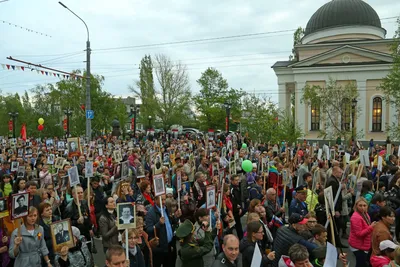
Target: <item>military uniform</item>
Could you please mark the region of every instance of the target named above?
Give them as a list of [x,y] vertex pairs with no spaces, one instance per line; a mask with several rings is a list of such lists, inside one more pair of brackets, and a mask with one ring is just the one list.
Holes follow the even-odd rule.
[[[308,214],[308,207],[306,203],[300,201],[296,198],[292,200],[292,201],[289,208],[289,216],[293,213],[295,213],[305,216]],[[307,193],[307,186],[305,185],[301,185],[303,186],[300,186],[295,189],[296,193]]]
[[[181,248],[178,253],[178,255],[182,262],[182,267],[204,267],[203,256],[210,252],[213,247],[213,241],[212,237],[211,232],[207,231],[206,230],[204,238],[200,244],[196,243],[192,240],[181,243]],[[190,220],[185,220],[185,222],[179,226],[176,232],[176,236],[181,239],[183,239],[193,234],[195,228]]]

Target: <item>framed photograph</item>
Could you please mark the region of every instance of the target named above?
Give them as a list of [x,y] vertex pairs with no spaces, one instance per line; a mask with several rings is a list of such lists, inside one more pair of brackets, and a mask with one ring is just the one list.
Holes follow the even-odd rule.
[[93,177],[94,173],[93,168],[93,162],[91,161],[86,161],[85,164],[85,177]]
[[17,157],[22,158],[24,153],[24,149],[22,148],[18,148]]
[[74,247],[75,246],[73,237],[72,232],[70,219],[66,219],[66,220],[59,221],[53,222],[55,223],[50,224],[51,235],[53,246],[55,252],[60,252],[62,247],[66,246],[70,248]]
[[65,150],[65,142],[63,141],[58,141],[57,144],[57,149],[60,150]]
[[26,158],[31,157],[32,157],[32,148],[30,147],[26,147],[25,150],[25,157],[28,157]]
[[53,145],[53,139],[46,139],[46,147],[52,147]]
[[62,169],[63,167],[63,166],[65,159],[63,157],[59,157],[55,159],[55,162],[54,166],[55,168]]
[[210,209],[215,207],[216,205],[216,197],[215,186],[213,185],[206,187],[206,209]]
[[121,178],[124,179],[128,177],[129,175],[129,162],[127,161],[123,162],[121,164]]
[[118,203],[117,206],[117,211],[118,229],[125,229],[136,228],[136,220],[135,216],[136,212],[136,208],[134,204],[130,202],[126,202],[128,203]]
[[29,201],[29,194],[30,193],[26,192],[25,193],[21,193],[15,194],[12,195],[12,199],[11,218],[12,220],[24,217],[28,215]]
[[0,218],[6,217],[10,215],[9,214],[7,203],[7,199],[5,198],[0,198]]
[[329,217],[329,212],[333,212],[334,214],[334,198],[332,188],[332,186],[328,186],[330,187],[324,189],[324,196],[326,211],[327,217]]
[[120,150],[114,150],[113,153],[114,160],[117,162],[121,162],[122,160],[122,155]]
[[69,180],[69,176],[67,175],[62,177],[61,176],[62,181],[61,188],[62,191],[65,191],[67,189]]
[[236,161],[230,161],[229,164],[229,174],[231,175],[236,174]]
[[267,157],[263,157],[261,161],[262,162],[261,167],[261,173],[269,172],[268,171],[268,164],[269,162]]
[[12,162],[11,163],[11,172],[17,172],[18,171],[19,163],[20,162],[14,161]]
[[162,173],[162,169],[163,165],[162,164],[161,153],[157,153],[154,158],[154,172],[155,174],[159,174]]
[[19,166],[18,169],[17,173],[17,177],[24,177],[25,175],[25,166]]
[[68,156],[71,157],[79,157],[81,153],[80,142],[79,143],[79,138],[75,137],[73,138],[69,138],[67,139],[68,147]]
[[113,171],[114,177],[114,181],[120,179],[121,179],[122,175],[122,164],[120,163],[116,164],[114,166],[114,173]]
[[136,174],[137,178],[140,178],[145,177],[145,170],[142,164],[141,163],[137,163],[136,166]]
[[286,169],[285,168],[282,172],[282,176],[283,184],[288,185],[290,180],[289,177],[290,179],[289,175],[289,171]]
[[162,174],[158,174],[160,175],[156,175],[153,177],[154,189],[155,197],[163,195],[166,193],[165,190],[165,186],[163,176]]
[[180,170],[178,173],[177,171],[176,177],[177,187],[176,187],[178,192],[180,192],[182,188],[182,175]]
[[69,179],[70,187],[74,187],[75,185],[80,184],[79,176],[77,168],[77,166],[75,166],[69,169],[68,170],[68,175]]
[[54,154],[49,154],[47,160],[47,164],[53,165],[54,164],[55,156]]
[[232,145],[232,140],[228,140],[227,145],[227,147],[228,153],[232,153],[233,146]]

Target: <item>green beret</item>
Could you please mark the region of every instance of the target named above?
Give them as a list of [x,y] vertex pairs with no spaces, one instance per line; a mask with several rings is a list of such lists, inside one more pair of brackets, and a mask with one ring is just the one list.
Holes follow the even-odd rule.
[[176,231],[176,236],[179,238],[184,238],[191,234],[194,230],[194,227],[191,221],[187,219],[187,220],[183,221],[185,222],[181,224]]

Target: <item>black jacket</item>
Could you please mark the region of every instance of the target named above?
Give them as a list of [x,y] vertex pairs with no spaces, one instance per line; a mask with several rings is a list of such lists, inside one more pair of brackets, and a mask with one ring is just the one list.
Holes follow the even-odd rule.
[[91,240],[90,234],[89,231],[92,230],[92,224],[90,220],[90,213],[87,202],[84,200],[81,201],[81,211],[82,215],[84,218],[84,223],[80,224],[77,222],[79,218],[79,213],[77,205],[76,205],[74,200],[71,200],[71,201],[67,206],[64,211],[63,216],[64,219],[70,218],[71,222],[71,226],[75,226],[76,227],[80,230],[82,236],[83,234],[87,240]]
[[[253,256],[255,249],[255,242],[250,242],[247,237],[243,238],[240,242],[240,251],[242,255],[242,257],[243,267],[250,267],[252,262]],[[262,259],[261,266],[267,266],[267,265],[272,262],[268,259],[266,254],[260,249],[261,245],[258,245],[262,256]]]
[[[332,176],[328,178],[326,182],[326,187],[324,188],[329,188],[327,187],[332,186],[333,198],[335,200],[336,195],[338,191],[338,190],[342,190],[339,188],[341,187],[339,182],[336,177]],[[339,196],[334,209],[335,209],[335,211],[341,212],[342,210],[342,195],[343,194],[339,193]],[[328,208],[327,206],[326,208]]]
[[143,255],[141,250],[139,246],[136,246],[137,251],[136,254],[137,255],[134,255],[129,252],[129,257],[130,267],[140,267],[145,266],[145,263]]
[[276,237],[274,240],[273,248],[275,252],[275,259],[273,262],[273,266],[277,267],[280,259],[282,255],[288,255],[289,248],[293,245],[299,242],[303,238],[299,235],[297,233],[292,227],[283,226],[278,229]]
[[235,186],[231,185],[231,193],[232,211],[234,216],[237,217],[239,216],[239,211],[241,208],[241,194],[239,185],[237,186]]
[[241,267],[243,266],[242,261],[242,256],[240,253],[234,263],[233,263],[228,260],[223,252],[221,252],[216,258],[214,262],[213,263],[212,267]]
[[[54,263],[54,259],[55,255],[54,255],[52,239],[50,226],[45,223],[41,217],[38,224],[43,227],[43,236],[47,247],[49,252],[48,256],[52,263]],[[59,220],[60,219],[56,216],[52,216],[52,222],[55,222]]]
[[[159,245],[151,250],[155,253],[169,252],[168,251],[168,244],[167,233],[166,224],[165,222],[162,226],[159,221],[161,217],[161,213],[160,212],[156,206],[152,206],[146,215],[145,219],[146,231],[148,235],[148,240],[150,240],[154,238],[154,226],[156,227],[157,235],[159,239]],[[172,220],[170,216],[169,218],[172,229],[174,229],[174,225],[178,223],[178,219],[174,218]],[[166,214],[164,214],[164,218],[165,217],[169,216],[168,211],[169,210],[166,210]],[[173,241],[172,239],[171,244]]]

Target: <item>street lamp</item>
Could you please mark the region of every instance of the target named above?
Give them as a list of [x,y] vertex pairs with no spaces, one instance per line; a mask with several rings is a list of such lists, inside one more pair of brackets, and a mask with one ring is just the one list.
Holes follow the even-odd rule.
[[354,139],[355,135],[355,110],[357,105],[357,101],[358,102],[356,98],[355,97],[352,101],[351,105],[352,107],[352,139]]
[[16,138],[15,127],[15,121],[19,114],[18,112],[10,112],[8,113],[12,120],[13,130],[13,138]]
[[[90,54],[91,50],[90,47],[89,30],[87,25],[84,20],[71,10],[65,5],[61,2],[58,3],[69,11],[84,23],[85,26],[87,31],[86,54],[86,105],[85,110],[87,111],[91,110],[91,102],[90,83],[90,75],[91,77],[90,68]],[[86,116],[86,136],[89,141],[91,140],[91,119]]]
[[70,137],[70,125],[69,120],[70,122],[70,116],[72,115],[72,111],[68,108],[69,109],[64,110],[64,114],[65,114],[67,118],[65,119],[67,120],[66,123],[66,134],[67,138]]
[[131,115],[133,115],[133,118],[131,120],[131,130],[133,130],[133,136],[136,136],[136,129],[137,113],[139,112],[139,108],[138,108],[135,103],[135,105],[133,105],[129,106],[131,107]]
[[151,129],[151,123],[152,117],[150,114],[148,117],[149,125],[149,129]]
[[226,110],[226,134],[229,135],[229,124],[230,110],[232,106],[232,104],[228,102],[226,102],[225,101],[224,106]]

